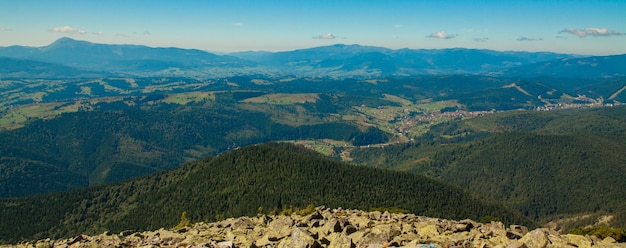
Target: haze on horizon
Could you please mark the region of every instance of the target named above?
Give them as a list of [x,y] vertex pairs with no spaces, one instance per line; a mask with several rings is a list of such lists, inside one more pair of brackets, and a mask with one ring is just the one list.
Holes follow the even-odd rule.
[[249,1],[192,1],[183,3],[163,0],[107,1],[83,0],[40,1],[32,0],[14,1],[0,0],[0,46],[22,45],[27,46],[45,46],[62,37],[108,44],[134,44],[158,47],[171,47],[192,48],[216,52],[255,51],[283,51],[342,43],[385,47],[394,49],[407,48],[415,49],[470,48],[506,51],[547,51],[561,53],[592,55],[626,54],[626,1],[609,0],[591,1],[572,0],[568,1],[392,1],[271,1],[267,0]]

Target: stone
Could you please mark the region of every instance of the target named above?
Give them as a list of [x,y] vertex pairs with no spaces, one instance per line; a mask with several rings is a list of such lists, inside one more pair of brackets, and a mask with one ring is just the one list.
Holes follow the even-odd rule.
[[382,224],[375,226],[371,229],[371,232],[377,234],[385,234],[388,238],[390,240],[397,236],[401,234],[399,225],[396,223],[390,223],[388,224]]
[[590,238],[583,236],[580,235],[566,234],[564,237],[568,242],[580,248],[590,248],[592,245],[592,241]]
[[400,245],[398,246],[404,246],[411,242],[415,240],[420,240],[420,237],[415,233],[408,233],[410,234],[405,234],[394,237],[391,241],[396,243]]
[[388,221],[392,219],[392,217],[391,213],[390,213],[387,211],[385,211],[381,216],[380,220],[383,221]]
[[327,235],[334,232],[342,232],[343,230],[343,228],[340,221],[336,219],[332,219],[325,223],[319,230],[325,235]]
[[253,229],[255,225],[251,219],[246,217],[242,217],[237,219],[232,222],[231,227],[233,229]]
[[417,231],[420,236],[421,237],[425,238],[434,237],[439,235],[439,233],[438,229],[436,225],[431,224],[418,228],[417,227]]
[[388,234],[382,233],[374,233],[370,232],[365,234],[361,240],[357,243],[357,247],[368,247],[374,245],[381,245],[381,246],[390,241],[390,236],[389,238]]
[[537,229],[528,233],[522,237],[519,241],[523,242],[527,248],[544,248],[546,247],[548,243],[548,239],[545,230],[541,229]]
[[374,211],[369,213],[369,218],[372,220],[381,220],[382,213],[378,211]]
[[306,221],[309,222],[313,220],[320,220],[324,219],[324,216],[322,215],[320,211],[315,211],[306,217]]
[[83,234],[83,235],[78,236],[73,239],[67,243],[69,244],[67,245],[72,245],[76,243],[87,242],[90,240],[90,237],[86,235]]
[[308,223],[309,227],[320,227],[321,224],[319,223],[322,221],[318,220],[313,220],[309,222]]
[[527,248],[527,247],[524,242],[518,241],[513,241],[507,245],[506,248]]
[[509,238],[514,238],[518,239],[522,237],[528,233],[529,231],[527,227],[519,225],[510,225],[510,227],[507,236],[509,236]]
[[604,243],[608,243],[612,244],[613,243],[617,243],[617,242],[614,238],[610,237],[607,237],[603,239],[602,242]]
[[136,232],[137,231],[130,230],[126,230],[119,233],[121,234],[118,235],[123,236],[128,236]]
[[493,246],[497,246],[506,247],[512,242],[510,239],[505,236],[498,236],[494,237],[490,237],[489,241]]
[[232,241],[222,241],[224,242],[220,242],[216,244],[216,248],[234,248],[234,245]]
[[322,247],[319,243],[304,230],[300,228],[295,228],[291,234],[289,238],[284,239],[278,244],[278,248],[311,248]]
[[348,236],[355,244],[360,243],[361,239],[362,240],[366,233],[363,231],[358,231],[349,235]]
[[157,233],[159,238],[163,241],[171,241],[175,242],[184,240],[185,238],[186,237],[182,234],[169,230],[164,229],[162,228]]
[[272,241],[277,241],[291,234],[292,230],[293,221],[290,217],[286,216],[282,216],[278,218],[269,223],[267,227],[267,231],[266,235],[267,235],[269,240]]
[[355,248],[356,246],[350,237],[344,233],[340,233],[335,239],[333,239],[327,247],[330,248]]
[[352,216],[348,218],[348,219],[351,224],[355,226],[359,229],[362,229],[371,227],[372,220],[370,218],[362,216]]
[[418,240],[414,240],[402,247],[407,248],[441,248],[442,246],[437,244],[419,243],[419,241]]
[[354,226],[352,225],[348,225],[346,226],[345,227],[343,231],[346,235],[349,235],[359,230]]
[[266,235],[260,238],[255,241],[255,246],[258,247],[262,247],[275,244],[275,242],[269,240],[268,236]]

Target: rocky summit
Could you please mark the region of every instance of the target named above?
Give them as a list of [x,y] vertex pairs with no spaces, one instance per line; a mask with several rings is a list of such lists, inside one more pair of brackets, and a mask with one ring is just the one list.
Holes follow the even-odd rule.
[[255,217],[232,218],[212,223],[198,223],[177,228],[143,232],[127,231],[116,234],[106,232],[95,236],[81,235],[73,238],[56,240],[45,239],[0,247],[206,247],[221,248],[244,247],[365,247],[369,248],[388,247],[418,247],[422,248],[449,247],[475,247],[532,248],[555,247],[626,247],[626,243],[618,243],[612,238],[600,239],[594,236],[585,236],[559,233],[551,229],[541,228],[529,231],[527,227],[516,225],[505,227],[502,222],[481,223],[470,220],[456,221],[418,216],[411,214],[395,214],[377,211],[369,212],[358,210],[330,209],[318,206],[312,213],[304,215],[293,214],[289,215],[259,215]]

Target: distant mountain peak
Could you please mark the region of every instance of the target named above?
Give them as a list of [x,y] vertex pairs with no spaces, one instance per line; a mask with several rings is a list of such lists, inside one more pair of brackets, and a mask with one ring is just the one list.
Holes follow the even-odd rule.
[[73,39],[69,37],[63,37],[58,39],[54,42],[52,43],[65,42],[74,42],[79,41],[74,39]]
[[66,47],[70,48],[75,47],[81,45],[92,45],[94,44],[87,41],[76,40],[68,37],[63,37],[53,42],[49,45],[44,47],[42,47],[42,49],[46,49],[55,48]]

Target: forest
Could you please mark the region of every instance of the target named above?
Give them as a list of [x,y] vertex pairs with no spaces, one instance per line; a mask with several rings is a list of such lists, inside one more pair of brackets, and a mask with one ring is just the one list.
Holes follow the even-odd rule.
[[68,192],[22,198],[0,199],[0,243],[11,242],[27,239],[53,238],[75,236],[82,233],[93,234],[105,231],[118,232],[125,230],[148,230],[175,226],[184,211],[192,222],[207,221],[245,215],[252,216],[260,212],[266,213],[292,207],[303,208],[310,204],[349,209],[395,208],[404,209],[419,215],[452,219],[494,219],[535,227],[535,222],[498,203],[457,187],[420,175],[351,165],[339,162],[302,147],[287,143],[271,143],[244,147],[185,165],[173,170],[115,184]]
[[460,121],[453,121],[433,126],[428,134],[410,144],[391,145],[380,149],[356,149],[351,152],[352,163],[374,167],[410,172],[435,178],[473,191],[499,201],[537,221],[546,222],[554,217],[583,213],[604,213],[615,217],[611,224],[626,228],[626,206],[623,201],[626,197],[626,150],[623,144],[626,140],[626,108],[621,107],[543,112],[532,111],[513,111]]

